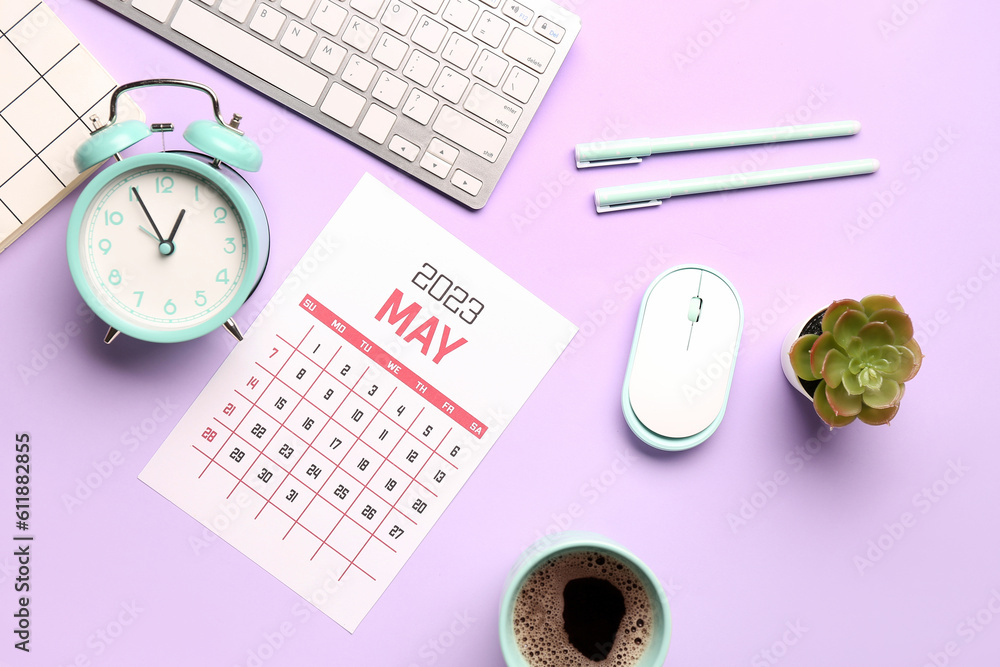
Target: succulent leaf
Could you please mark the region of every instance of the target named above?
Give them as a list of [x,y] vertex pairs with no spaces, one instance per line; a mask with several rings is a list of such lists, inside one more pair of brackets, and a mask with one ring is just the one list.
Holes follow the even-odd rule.
[[828,383],[826,386],[826,397],[828,402],[833,410],[840,417],[855,416],[859,414],[863,406],[862,397],[859,395],[852,395],[844,388],[842,384],[837,387],[831,387]]
[[848,310],[857,310],[864,313],[864,308],[860,302],[848,299],[834,301],[827,309],[826,313],[823,318],[821,326],[824,332],[832,332],[835,324],[841,315]]
[[856,337],[864,326],[869,322],[868,318],[861,310],[847,310],[839,317],[834,325],[832,333],[840,347],[846,347],[852,338]]
[[863,397],[864,404],[877,409],[890,407],[898,404],[902,396],[903,389],[901,384],[893,380],[886,378],[880,378],[880,382],[878,387],[866,387]]
[[864,423],[871,425],[879,425],[888,424],[898,411],[900,405],[894,405],[887,408],[878,409],[863,405],[861,410],[857,418]]
[[865,390],[858,377],[857,373],[845,373],[842,378],[842,384],[847,392],[853,395],[862,395]]
[[871,317],[876,311],[884,309],[891,309],[901,312],[905,311],[899,302],[894,296],[884,295],[869,295],[860,300],[865,312]]
[[821,382],[815,391],[813,403],[817,413],[825,423],[832,427],[836,427],[845,426],[855,419],[855,416],[844,416],[838,415],[831,405],[827,397],[826,387],[825,382]]
[[810,353],[810,364],[814,377],[818,379],[822,376],[822,366],[827,353],[831,350],[836,348],[837,344],[831,332],[823,332],[813,343]]
[[894,337],[892,329],[885,322],[869,322],[862,327],[858,337],[862,340],[864,349],[870,351],[893,343]]
[[837,349],[833,349],[829,351],[824,359],[822,370],[822,376],[827,385],[835,388],[839,387],[850,361],[847,356]]
[[819,378],[812,372],[810,364],[810,351],[814,343],[819,336],[815,334],[807,334],[797,339],[793,344],[789,353],[791,365],[794,371],[798,377],[804,380],[813,381]]
[[903,345],[908,341],[913,338],[914,331],[911,319],[908,315],[898,310],[888,309],[882,309],[870,315],[869,320],[873,322],[883,322],[887,324],[893,332],[894,336],[893,345]]
[[915,338],[907,342],[904,347],[910,350],[914,355],[915,361],[913,369],[908,377],[903,380],[907,381],[915,376],[921,367],[923,359],[923,354],[920,347]]

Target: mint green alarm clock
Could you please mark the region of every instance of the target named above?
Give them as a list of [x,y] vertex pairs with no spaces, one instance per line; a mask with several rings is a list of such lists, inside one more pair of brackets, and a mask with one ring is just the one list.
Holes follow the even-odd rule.
[[[200,84],[181,80],[161,79],[135,82],[118,87],[112,95],[109,123],[95,131],[76,153],[76,167],[83,171],[113,156],[119,161],[98,174],[83,190],[71,214],[67,238],[67,254],[72,277],[85,302],[110,327],[104,342],[109,343],[120,333],[150,342],[178,342],[193,339],[224,325],[239,341],[243,338],[232,317],[253,291],[263,274],[269,251],[269,232],[265,212],[254,190],[233,168],[256,172],[262,164],[261,149],[238,129],[240,117],[236,114],[228,125],[223,121],[214,91]],[[194,121],[182,136],[199,151],[167,151],[122,158],[118,153],[154,133],[173,130],[171,124],[154,124],[151,128],[139,120],[116,121],[117,96],[128,90],[155,85],[179,86],[204,91],[212,98],[215,119]]]

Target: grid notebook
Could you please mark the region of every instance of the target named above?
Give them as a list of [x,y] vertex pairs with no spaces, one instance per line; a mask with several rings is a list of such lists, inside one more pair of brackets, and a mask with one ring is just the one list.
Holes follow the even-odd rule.
[[[91,173],[78,174],[72,156],[94,126],[91,116],[97,116],[101,125],[106,121],[110,94],[116,86],[115,81],[46,5],[36,0],[0,0],[0,252],[9,245]],[[141,113],[130,99],[119,105],[120,118],[141,118]]]

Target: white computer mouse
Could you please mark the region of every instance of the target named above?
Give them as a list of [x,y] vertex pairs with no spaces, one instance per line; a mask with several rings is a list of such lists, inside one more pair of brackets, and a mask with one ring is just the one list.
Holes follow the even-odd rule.
[[648,289],[642,302],[622,393],[623,412],[632,430],[645,442],[660,449],[685,449],[699,444],[715,431],[723,417],[728,399],[743,325],[742,303],[733,285],[719,273],[704,266],[682,265],[671,269],[659,276]]

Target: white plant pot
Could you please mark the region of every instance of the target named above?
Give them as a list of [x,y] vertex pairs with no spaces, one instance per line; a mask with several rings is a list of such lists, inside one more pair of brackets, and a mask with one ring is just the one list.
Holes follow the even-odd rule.
[[782,369],[788,382],[800,393],[811,401],[813,397],[803,386],[791,365],[789,353],[793,344],[800,336],[802,331],[811,320],[818,315],[825,313],[826,307],[806,317],[795,326],[790,329],[783,342],[781,349],[780,360]]

